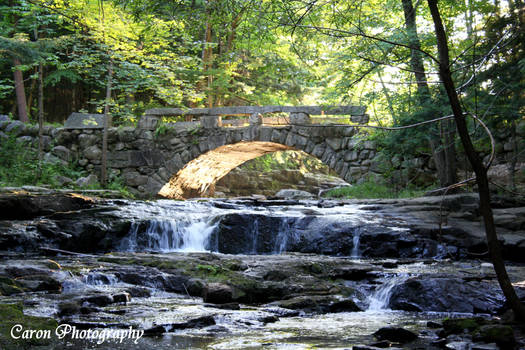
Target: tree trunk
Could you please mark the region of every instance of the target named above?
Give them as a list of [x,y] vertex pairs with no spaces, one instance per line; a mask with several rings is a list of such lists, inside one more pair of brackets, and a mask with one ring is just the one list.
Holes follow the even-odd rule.
[[[35,89],[38,79],[39,78],[35,79],[31,79],[31,84],[29,88],[29,94],[27,97],[27,108],[31,115],[31,111],[33,103],[33,93]],[[38,73],[38,68],[36,68],[34,73]],[[38,95],[38,90],[37,93]]]
[[106,97],[104,111],[104,121],[103,136],[102,149],[101,172],[101,184],[106,187],[107,184],[107,157],[108,139],[109,117],[110,119],[109,111],[109,107],[111,99],[112,80],[113,70],[113,60],[114,59],[110,58],[108,69],[108,79],[106,89]]
[[38,177],[39,179],[42,173],[43,149],[43,127],[44,111],[43,102],[44,96],[43,69],[43,63],[40,61],[38,71],[38,83],[39,81],[38,90],[38,142],[39,140],[38,147]]
[[[410,63],[416,79],[417,94],[421,108],[427,108],[434,104],[431,95],[421,54],[421,46],[418,35],[417,30],[415,11],[413,7],[412,0],[402,0],[405,20],[405,25],[409,36],[409,40],[411,48],[411,56]],[[457,182],[456,170],[455,149],[453,139],[453,134],[445,131],[445,143],[443,143],[440,136],[430,129],[429,132],[429,144],[433,154],[433,158],[436,166],[438,178],[441,187],[445,187],[453,184]],[[428,120],[437,116],[429,115]]]
[[510,159],[507,159],[509,172],[509,189],[512,191],[516,191],[515,176],[517,161],[519,155],[518,152],[518,145],[516,131],[516,121],[513,121],[511,125],[511,136],[510,140],[512,147],[512,151],[510,154]]
[[490,195],[488,179],[486,170],[479,155],[474,148],[469,133],[465,117],[451,76],[449,53],[446,34],[443,25],[437,4],[437,0],[427,0],[435,27],[439,59],[439,72],[448,96],[449,101],[456,122],[457,130],[469,161],[475,173],[480,202],[480,212],[484,220],[487,242],[490,254],[499,283],[508,303],[518,319],[525,320],[525,305],[521,303],[512,285],[506,270],[501,252],[501,246],[497,236],[492,211],[490,204]]
[[21,65],[20,59],[14,58],[13,63],[15,68],[14,75],[15,88],[17,103],[18,114],[19,120],[27,124],[29,121],[27,110],[27,104],[24,86],[23,74],[21,70],[16,69],[17,66]]
[[212,57],[213,53],[211,45],[212,39],[211,11],[210,6],[210,2],[213,0],[208,0],[206,7],[206,20],[204,38],[204,45],[202,55],[203,66],[203,70],[206,75],[207,85],[206,83],[207,95],[207,107],[212,108],[214,103],[213,99],[213,95],[211,90],[211,86],[213,81],[212,75],[210,71],[212,67]]

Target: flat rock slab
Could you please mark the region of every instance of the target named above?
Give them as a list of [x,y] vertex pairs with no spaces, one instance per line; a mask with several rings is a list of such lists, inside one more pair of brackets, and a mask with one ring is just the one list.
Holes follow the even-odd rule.
[[[104,114],[92,114],[76,113],[72,113],[65,122],[64,127],[66,129],[102,129],[104,126]],[[108,124],[111,125],[111,117]]]

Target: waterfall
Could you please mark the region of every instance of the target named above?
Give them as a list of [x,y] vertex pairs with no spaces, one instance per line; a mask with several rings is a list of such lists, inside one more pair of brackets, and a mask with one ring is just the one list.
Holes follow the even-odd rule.
[[146,230],[142,233],[140,223],[133,223],[127,236],[121,242],[118,250],[134,252],[142,250],[147,251],[154,251],[169,252],[173,251],[190,252],[200,252],[207,251],[208,242],[211,235],[217,226],[217,223],[211,225],[209,221],[200,220],[196,221],[170,220],[159,221],[153,220],[148,222]]
[[359,248],[360,242],[360,238],[361,230],[359,227],[354,230],[353,241],[353,245],[350,256],[354,258],[359,258],[360,256]]
[[400,284],[404,282],[409,278],[409,274],[398,274],[400,275],[395,275],[384,278],[384,283],[380,286],[368,297],[369,305],[367,311],[372,311],[383,310],[388,309],[388,305],[390,300],[392,290],[395,286]]
[[253,220],[252,233],[252,241],[251,254],[256,254],[257,252],[257,243],[259,232],[259,223],[258,218],[255,218],[254,222]]
[[274,254],[280,254],[286,251],[287,245],[289,241],[291,235],[298,233],[296,230],[292,230],[292,224],[294,223],[294,219],[290,218],[283,218],[279,225],[277,235],[275,241]]

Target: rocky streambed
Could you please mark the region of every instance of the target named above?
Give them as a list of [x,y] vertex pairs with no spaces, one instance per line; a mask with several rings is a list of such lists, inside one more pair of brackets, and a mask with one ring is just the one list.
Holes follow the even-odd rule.
[[[483,260],[483,234],[477,230],[476,200],[474,195],[459,195],[440,198],[380,201],[271,201],[248,198],[232,200],[157,201],[151,202],[103,200],[67,195],[19,195],[1,196],[0,242],[2,246],[0,272],[1,348],[17,348],[38,345],[44,348],[148,349],[153,348],[252,349],[305,348],[364,349],[377,347],[477,349],[517,348],[525,346],[519,324],[514,324],[498,286],[491,264]],[[521,296],[525,298],[523,254],[523,212],[516,202],[497,197],[496,216],[506,254],[510,258],[509,273]],[[63,324],[80,330],[142,330],[141,339],[57,339],[13,339],[10,332],[16,323],[28,328],[56,329]],[[441,228],[435,221],[441,217]]]

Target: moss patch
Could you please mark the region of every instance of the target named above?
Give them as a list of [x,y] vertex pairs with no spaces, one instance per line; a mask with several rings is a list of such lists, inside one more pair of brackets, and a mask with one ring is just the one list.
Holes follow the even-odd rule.
[[443,322],[443,328],[447,335],[452,334],[460,334],[465,332],[463,331],[472,332],[478,329],[482,325],[486,324],[488,322],[482,318],[460,318],[458,319],[445,319]]
[[23,292],[23,291],[19,284],[14,280],[4,276],[0,276],[0,295],[7,296]]
[[3,320],[0,324],[0,349],[14,349],[27,348],[38,345],[48,345],[52,341],[49,339],[13,339],[11,336],[11,328],[17,324],[21,325],[23,330],[37,330],[50,331],[51,337],[53,339],[54,332],[58,324],[54,319],[23,315],[22,304],[4,304],[0,306],[0,318]]

